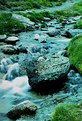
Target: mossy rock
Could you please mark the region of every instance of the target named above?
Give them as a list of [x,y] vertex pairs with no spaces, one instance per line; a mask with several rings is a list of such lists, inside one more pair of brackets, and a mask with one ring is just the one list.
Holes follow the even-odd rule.
[[65,104],[61,103],[63,104],[58,104],[56,107],[54,112],[52,113],[52,117],[51,121],[82,121],[82,114],[81,109],[82,107],[80,103],[80,105],[74,104]]
[[80,73],[81,75],[82,73],[82,34],[80,35],[79,35],[73,38],[70,42],[68,48],[68,54],[70,62],[73,64]]

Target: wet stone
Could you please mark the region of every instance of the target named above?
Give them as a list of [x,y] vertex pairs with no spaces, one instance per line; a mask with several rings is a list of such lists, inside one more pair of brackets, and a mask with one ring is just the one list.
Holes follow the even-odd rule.
[[14,36],[10,36],[12,37],[9,37],[4,41],[9,44],[15,44],[18,40],[19,42],[19,38]]
[[37,106],[35,104],[28,100],[25,101],[17,105],[7,113],[7,116],[11,119],[15,119],[15,120],[20,118],[22,114],[23,115],[31,115],[35,114],[36,110],[37,110]]
[[5,40],[7,36],[5,35],[0,35],[0,42],[1,42]]
[[4,45],[1,47],[1,51],[6,54],[13,54],[17,53],[17,48],[15,46],[9,45]]

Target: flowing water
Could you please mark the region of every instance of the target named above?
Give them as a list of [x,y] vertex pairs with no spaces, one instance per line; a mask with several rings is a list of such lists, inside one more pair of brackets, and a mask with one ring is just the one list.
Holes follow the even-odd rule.
[[[81,86],[82,84],[82,79],[78,72],[73,71],[75,70],[70,70],[70,72],[68,74],[68,80],[66,81],[66,85],[60,91],[56,93],[46,95],[42,95],[31,90],[31,88],[28,82],[28,77],[25,73],[20,76],[16,77],[16,79],[14,75],[14,79],[10,77],[10,70],[8,72],[8,67],[10,64],[13,65],[13,64],[17,63],[16,60],[12,61],[12,57],[8,56],[7,55],[8,59],[2,61],[0,68],[2,73],[0,73],[0,114],[0,121],[11,121],[11,120],[7,118],[6,114],[12,107],[21,102],[25,100],[29,100],[37,104],[38,105],[38,109],[35,116],[28,116],[20,117],[22,118],[15,121],[50,121],[51,115],[51,113],[54,109],[55,105],[62,102],[71,103],[71,102],[75,103],[80,101],[82,98],[81,94],[82,90]],[[21,33],[17,35],[21,41],[17,42],[17,46],[19,46],[21,45],[26,48],[34,55],[35,52],[37,56],[40,52],[43,56],[44,55],[48,53],[50,54],[55,53],[60,53],[67,47],[70,40],[64,37],[63,37],[59,34],[58,36],[54,37],[48,37],[46,33],[46,31],[36,30],[35,31],[25,32],[21,32]],[[19,62],[18,60],[19,65],[25,59],[26,59],[27,54],[23,53],[18,54],[20,55],[15,55],[15,57],[19,58]],[[58,25],[59,26],[61,25],[59,24],[54,24],[55,20],[53,21],[52,19],[51,23],[53,23],[54,27],[47,27],[48,31],[55,31]],[[63,9],[67,8],[68,4],[68,2],[65,3],[65,4],[58,8]],[[14,70],[13,72],[13,73],[18,74],[19,67],[17,67],[17,71],[13,69],[13,66],[10,67],[12,67],[11,70],[13,70]],[[77,0],[68,1],[70,6],[74,4],[74,2],[77,2]],[[53,11],[59,9],[54,7],[50,8],[45,9],[48,10]],[[34,39],[34,38],[36,34],[38,35],[39,39],[38,41]],[[6,72],[9,76],[9,79],[6,80],[5,75]],[[42,48],[48,48],[47,50]],[[41,41],[46,41],[45,43]],[[49,24],[50,24],[50,22],[46,23]]]
[[[6,114],[12,107],[21,102],[25,100],[29,100],[37,104],[38,106],[38,110],[35,116],[31,117],[29,116],[25,117],[25,116],[18,120],[16,121],[46,121],[50,120],[51,114],[51,113],[54,109],[54,107],[57,103],[66,101],[63,99],[67,99],[67,98],[72,96],[73,87],[75,89],[72,84],[71,85],[69,81],[66,92],[65,91],[64,89],[60,90],[58,93],[54,93],[50,95],[51,94],[46,95],[42,95],[33,91],[31,91],[31,88],[28,83],[28,76],[26,75],[24,75],[20,77],[16,77],[15,79],[9,81],[9,80],[2,79],[4,78],[4,75],[0,82],[0,121],[9,121],[11,120],[7,118]],[[27,47],[29,51],[34,52],[33,48],[36,47],[43,47],[45,44],[45,46],[49,46],[49,53],[56,52],[60,52],[67,47],[68,43],[69,43],[70,39],[69,39],[59,36],[55,38],[53,37],[48,37],[47,39],[47,35],[45,38],[45,30],[44,32],[40,30],[35,30],[37,31],[27,32],[23,32],[18,35],[19,39],[20,37],[20,42],[17,43],[18,46],[21,42],[22,44],[22,46]],[[68,74],[69,80],[70,81],[72,79],[74,81],[76,77],[76,73],[75,72],[71,72]],[[8,61],[11,63],[7,63],[8,59],[4,60],[6,61],[3,60],[5,64],[2,66],[2,70],[4,70],[6,68],[7,64],[14,64],[15,60],[14,62]],[[19,61],[21,62],[26,56],[26,54],[20,53],[19,56]],[[39,41],[34,40],[34,35],[39,33],[40,37]],[[47,43],[42,43],[40,42],[44,39],[45,39]],[[79,74],[78,77],[81,81],[81,78]],[[41,50],[43,54],[43,52],[41,49],[40,52]],[[73,85],[77,85],[77,83],[76,84]],[[77,86],[75,87],[79,88]]]

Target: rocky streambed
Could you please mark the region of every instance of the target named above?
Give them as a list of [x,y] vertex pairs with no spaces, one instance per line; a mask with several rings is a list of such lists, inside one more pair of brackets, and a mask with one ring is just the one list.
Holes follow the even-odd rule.
[[[78,17],[72,17],[65,21],[65,23],[58,23],[55,18],[53,21],[45,22],[48,26],[45,28],[37,28],[35,27],[34,31],[24,32],[14,35],[15,34],[11,35],[13,37],[1,36],[0,37],[0,120],[3,121],[8,121],[13,120],[14,114],[16,118],[15,120],[18,121],[50,121],[51,119],[51,114],[53,111],[55,106],[60,103],[78,103],[81,101],[82,97],[81,92],[82,94],[82,78],[79,73],[72,69],[72,67],[70,70],[70,65],[69,60],[67,56],[66,49],[72,37],[79,33],[82,33],[82,31],[77,29],[73,29],[73,26],[75,22],[81,18],[81,16],[76,16]],[[32,113],[28,114],[24,111],[29,109]],[[11,110],[12,111],[11,113],[7,113]],[[22,110],[19,108],[23,106]],[[16,109],[12,108],[15,107],[16,105]],[[24,101],[28,100],[26,103]],[[19,116],[19,112],[21,112],[20,114]],[[33,112],[33,115],[29,115],[32,114]],[[16,112],[15,114],[14,111]]]

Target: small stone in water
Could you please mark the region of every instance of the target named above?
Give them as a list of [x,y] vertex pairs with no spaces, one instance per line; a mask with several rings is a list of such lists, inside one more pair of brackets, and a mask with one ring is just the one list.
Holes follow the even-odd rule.
[[5,35],[0,35],[0,41],[5,40],[7,36]]
[[39,40],[40,39],[40,35],[39,34],[35,34],[34,37],[35,40]]
[[14,36],[10,36],[12,37],[8,37],[5,41],[6,43],[13,44],[17,42],[18,40],[19,42],[19,38]]
[[30,115],[35,114],[36,110],[37,110],[37,106],[35,104],[28,100],[25,101],[17,105],[7,113],[7,116],[11,119],[15,119],[15,120],[20,118],[22,114],[23,115]]

